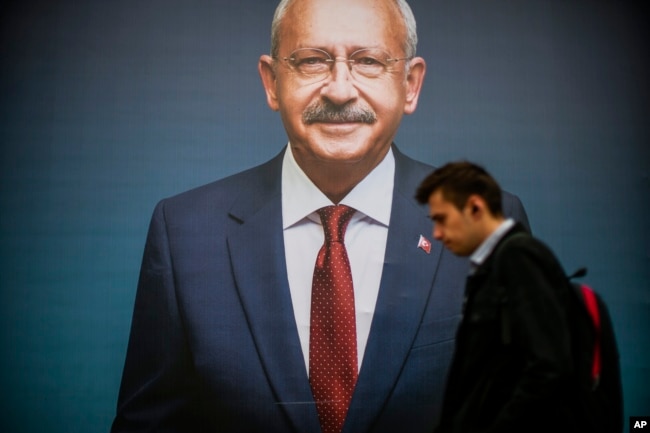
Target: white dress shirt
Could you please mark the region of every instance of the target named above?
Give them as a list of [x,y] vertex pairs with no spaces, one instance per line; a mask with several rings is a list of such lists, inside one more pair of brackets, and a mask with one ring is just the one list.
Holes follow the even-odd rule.
[[[355,296],[358,362],[360,369],[369,333],[381,280],[391,210],[395,167],[394,156],[391,149],[381,163],[340,202],[357,210],[346,229],[345,242],[350,262]],[[284,156],[282,171],[282,208],[285,251],[289,284],[295,317],[306,366],[309,370],[309,341],[312,279],[317,255],[324,242],[324,234],[320,218],[316,212],[319,208],[333,204],[312,182],[297,164],[293,156],[289,145]]]

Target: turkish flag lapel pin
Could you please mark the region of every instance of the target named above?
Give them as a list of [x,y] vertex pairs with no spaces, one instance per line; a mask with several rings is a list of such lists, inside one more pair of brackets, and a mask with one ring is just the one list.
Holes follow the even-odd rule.
[[417,246],[428,254],[430,254],[431,248],[431,243],[427,238],[422,235],[421,234],[419,238],[418,244]]

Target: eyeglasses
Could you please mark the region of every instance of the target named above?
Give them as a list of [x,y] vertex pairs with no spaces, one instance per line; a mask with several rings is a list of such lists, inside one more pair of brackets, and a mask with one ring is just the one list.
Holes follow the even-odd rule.
[[366,48],[358,50],[350,54],[348,58],[334,58],[327,52],[323,50],[314,48],[301,48],[294,51],[287,57],[281,57],[281,60],[285,61],[290,68],[305,78],[316,81],[320,81],[325,79],[331,74],[333,66],[337,62],[347,62],[354,79],[359,79],[367,78],[370,79],[376,78],[387,72],[391,67],[395,63],[402,60],[410,60],[410,58],[391,58],[389,54],[380,49],[372,48]]

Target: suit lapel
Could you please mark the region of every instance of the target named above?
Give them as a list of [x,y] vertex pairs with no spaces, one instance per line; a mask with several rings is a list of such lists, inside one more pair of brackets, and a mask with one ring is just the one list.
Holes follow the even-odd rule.
[[[243,197],[231,211],[231,215],[243,222],[228,235],[228,246],[235,280],[255,343],[268,380],[276,395],[276,403],[284,409],[295,426],[296,431],[318,431],[319,425],[298,336],[287,278],[282,225],[280,176],[281,160],[280,156],[276,173],[257,180],[264,185],[265,191],[250,197]],[[305,410],[305,402],[313,403]]]

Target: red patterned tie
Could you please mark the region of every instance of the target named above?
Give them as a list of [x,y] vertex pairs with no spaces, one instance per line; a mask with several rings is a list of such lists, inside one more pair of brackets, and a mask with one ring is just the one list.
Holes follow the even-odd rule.
[[312,285],[309,359],[310,383],[316,404],[323,433],[340,433],[342,429],[358,376],[357,343],[353,284],[349,261],[344,242],[345,230],[355,210],[343,205],[322,207],[318,211],[325,231],[325,242],[317,256]]

